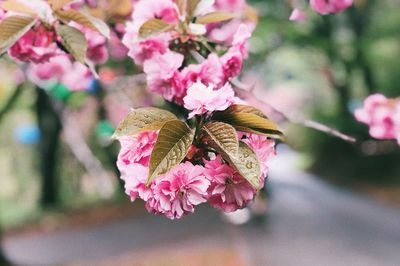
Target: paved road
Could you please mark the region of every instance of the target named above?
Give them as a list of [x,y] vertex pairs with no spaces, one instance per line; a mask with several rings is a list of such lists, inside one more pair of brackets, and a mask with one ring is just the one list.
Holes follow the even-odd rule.
[[[355,266],[400,266],[400,210],[391,208],[348,191],[336,188],[316,179],[312,176],[295,169],[297,155],[283,147],[280,156],[275,159],[271,168],[270,182],[272,197],[266,224],[257,226],[253,225],[237,226],[223,224],[217,212],[203,207],[195,214],[177,222],[173,222],[153,216],[148,216],[137,219],[129,219],[86,229],[78,229],[42,236],[29,236],[5,239],[4,245],[6,252],[18,265],[63,265],[80,262],[84,265],[97,265],[101,262],[105,265],[113,265],[127,257],[133,262],[138,258],[155,257],[168,258],[167,254],[180,251],[186,254],[196,252],[222,250],[241,258],[236,265],[301,266],[319,265],[326,266],[348,265]],[[227,265],[221,261],[215,260],[208,265]]]

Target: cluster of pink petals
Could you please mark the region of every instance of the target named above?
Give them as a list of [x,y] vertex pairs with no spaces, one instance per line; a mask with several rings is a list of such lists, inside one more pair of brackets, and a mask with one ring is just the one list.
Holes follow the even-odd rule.
[[48,62],[35,64],[35,63],[30,64],[27,70],[27,74],[30,80],[39,87],[46,88],[52,87],[56,84],[62,84],[72,91],[77,91],[84,90],[88,89],[93,78],[91,73],[87,67],[78,62],[72,60],[69,56],[64,54],[50,58]]
[[[310,0],[310,5],[312,10],[322,15],[324,15],[338,13],[342,12],[347,9],[353,5],[353,0]],[[307,16],[304,10],[298,8],[294,8],[288,20],[300,22],[307,20]]]
[[[221,25],[222,26],[214,27],[216,26],[211,27],[209,31],[208,36],[213,41],[221,43],[230,44],[233,39],[235,34],[240,26],[244,24],[250,31],[254,30],[256,25],[255,22],[248,20],[242,21],[244,20],[240,18],[236,18]],[[247,6],[246,0],[215,0],[214,9],[220,11],[224,12],[228,12],[238,14],[244,13],[246,9],[246,4]]]
[[397,139],[400,146],[400,100],[390,99],[381,94],[372,94],[365,100],[363,108],[356,110],[355,115],[356,119],[360,122],[367,124],[370,128],[369,132],[371,136],[377,139]]
[[95,64],[102,64],[106,62],[108,58],[108,55],[107,40],[104,36],[97,32],[88,28],[82,26],[76,23],[72,22],[71,25],[72,26],[80,30],[85,36],[85,38],[88,42],[88,47],[86,55],[89,60]]
[[313,10],[323,15],[337,13],[341,12],[352,6],[353,2],[353,0],[310,0],[310,5]]
[[[149,169],[150,156],[158,135],[157,131],[147,131],[135,136],[130,136],[120,139],[121,149],[118,158],[117,165],[121,173],[121,177],[125,183],[125,192],[133,201],[139,198],[146,202],[145,206],[150,213],[163,215],[170,219],[178,219],[187,214],[194,212],[195,206],[207,202],[213,207],[229,212],[246,207],[254,198],[256,191],[247,180],[246,180],[218,156],[211,160],[204,160],[204,165],[194,165],[188,161],[181,163],[165,174],[154,179],[150,184],[146,185]],[[254,148],[256,153],[260,160],[267,160],[274,155],[274,141],[248,134],[244,136],[244,141]],[[264,174],[267,174],[268,168],[266,165],[261,167]],[[265,176],[260,176],[260,183],[264,182]]]
[[226,83],[222,88],[215,90],[213,85],[207,86],[200,82],[197,82],[188,88],[187,94],[183,100],[184,102],[184,107],[188,110],[193,111],[189,113],[189,119],[196,115],[209,114],[215,111],[220,111],[225,110],[234,103],[235,99],[234,96],[234,92],[230,84]]
[[[153,1],[146,1],[142,0],[138,1],[132,14],[132,20],[126,24],[125,33],[123,39],[123,44],[129,49],[128,54],[134,61],[137,64],[142,66],[147,78],[148,87],[150,91],[160,94],[168,101],[173,101],[179,104],[183,104],[183,99],[186,95],[188,88],[199,81],[208,86],[212,85],[216,89],[220,89],[229,79],[239,75],[243,65],[243,61],[247,56],[247,49],[246,44],[254,27],[242,23],[240,19],[235,21],[235,26],[229,28],[233,29],[229,38],[229,43],[230,49],[220,57],[216,54],[212,53],[202,62],[183,66],[183,55],[177,53],[170,50],[170,44],[174,37],[172,33],[164,33],[152,35],[147,38],[139,38],[139,29],[144,23],[150,19],[156,18],[161,19],[170,24],[177,24],[182,18],[178,8],[175,2],[171,0]],[[216,10],[220,11],[235,12],[242,11],[246,4],[244,0],[240,1],[220,1],[201,1],[196,11],[200,14],[210,12]],[[216,25],[210,25],[210,31],[217,30]]]
[[9,55],[15,59],[19,61],[25,62],[30,61],[36,63],[40,63],[47,62],[51,58],[61,53],[54,41],[56,37],[54,32],[46,30],[44,27],[40,26],[29,31],[12,46],[9,50]]
[[264,183],[264,179],[268,176],[269,167],[268,169],[268,162],[270,158],[276,155],[275,146],[275,141],[265,136],[254,134],[245,134],[246,137],[242,140],[244,142],[248,144],[251,149],[255,152],[259,160],[262,180],[261,185],[265,184]]
[[207,178],[211,181],[211,185],[209,189],[209,197],[208,201],[211,206],[222,210],[225,212],[232,212],[239,209],[244,208],[247,204],[253,200],[256,192],[254,188],[250,184],[250,183],[237,173],[232,167],[225,163],[223,163],[221,157],[217,156],[214,160],[204,160]]

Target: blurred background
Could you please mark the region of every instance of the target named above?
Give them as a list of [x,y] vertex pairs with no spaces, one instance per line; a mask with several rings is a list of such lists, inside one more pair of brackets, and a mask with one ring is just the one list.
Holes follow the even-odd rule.
[[390,97],[400,96],[400,2],[396,0],[355,0],[355,6],[340,15],[322,16],[310,12],[308,20],[300,24],[287,21],[292,8],[284,1],[252,0],[252,4],[260,14],[260,21],[250,44],[250,58],[247,63],[243,82],[256,85],[256,95],[291,117],[303,117],[313,119],[357,138],[357,143],[349,143],[322,133],[290,124],[281,124],[289,141],[278,146],[278,155],[273,159],[266,189],[252,207],[230,215],[223,215],[204,206],[195,214],[176,222],[147,214],[141,202],[130,203],[124,192],[115,163],[119,145],[110,140],[114,128],[131,107],[162,104],[161,100],[147,93],[141,79],[129,76],[138,72],[129,60],[110,60],[100,71],[101,80],[92,82],[86,91],[72,92],[60,84],[45,91],[25,82],[20,84],[20,71],[15,64],[2,59],[0,65],[0,219],[2,240],[1,265],[265,265],[400,265],[400,150],[395,141],[374,141],[369,136],[367,127],[355,121],[353,113],[367,95],[378,92]]

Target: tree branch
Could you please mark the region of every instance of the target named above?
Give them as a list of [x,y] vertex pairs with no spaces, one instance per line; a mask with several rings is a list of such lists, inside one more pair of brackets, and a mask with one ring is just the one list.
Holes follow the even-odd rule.
[[295,117],[289,117],[285,114],[263,100],[258,99],[253,92],[255,86],[247,86],[239,81],[238,79],[232,79],[231,82],[237,95],[241,98],[247,101],[249,104],[254,106],[261,110],[269,116],[273,120],[278,123],[283,123],[287,122],[316,130],[338,138],[351,143],[355,143],[357,140],[353,137],[345,134],[335,129],[329,127],[316,121],[304,118],[299,115]]

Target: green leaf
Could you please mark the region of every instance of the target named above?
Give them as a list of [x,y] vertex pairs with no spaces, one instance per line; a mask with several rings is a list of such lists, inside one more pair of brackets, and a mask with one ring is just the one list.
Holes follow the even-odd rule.
[[210,122],[203,127],[203,131],[206,133],[209,138],[208,145],[217,150],[221,154],[225,154],[231,156],[237,156],[239,148],[239,144],[236,130],[230,125],[222,122]]
[[153,130],[157,130],[161,129],[164,124],[168,121],[177,120],[176,116],[168,111],[157,108],[151,107],[146,107],[133,110],[129,113],[126,117],[119,125],[115,131],[113,138],[117,139],[126,136],[137,134],[144,131]]
[[276,124],[273,122],[259,110],[253,107],[244,105],[234,105],[224,111],[215,113],[211,120],[224,122],[232,125],[235,129],[239,131],[257,134],[279,139],[284,139],[283,134],[278,128]]
[[6,11],[10,12],[14,12],[18,13],[27,14],[34,17],[37,16],[37,12],[29,7],[25,5],[22,3],[17,2],[14,0],[15,1],[8,0],[10,1],[5,1],[1,4],[1,8]]
[[180,13],[180,15],[183,15],[185,11],[186,1],[184,0],[176,0],[176,4]]
[[142,38],[146,38],[154,34],[165,32],[172,30],[174,26],[167,23],[160,19],[151,19],[147,21],[140,27],[139,32],[139,36]]
[[106,23],[105,23],[101,20],[89,14],[80,12],[75,10],[70,10],[66,11],[60,10],[56,10],[55,15],[61,20],[66,23],[73,21],[85,27],[98,32],[107,38],[110,38],[110,30]]
[[234,158],[231,158],[230,164],[257,190],[260,189],[261,184],[260,183],[260,179],[261,175],[260,166],[257,156],[253,150],[244,142],[239,142],[239,149],[238,156]]
[[230,20],[236,17],[236,15],[231,13],[223,12],[213,12],[202,16],[197,17],[195,23],[201,24],[216,23],[225,21]]
[[160,131],[155,145],[150,158],[149,173],[147,182],[148,184],[157,177],[167,172],[180,163],[185,158],[194,139],[194,130],[190,129],[187,124],[179,120],[173,120],[165,123]]
[[87,42],[83,33],[77,29],[67,25],[59,25],[56,29],[58,35],[61,37],[63,44],[68,52],[74,57],[74,59],[83,64],[85,64],[86,53],[87,51],[88,46]]
[[77,1],[75,0],[48,0],[48,2],[51,7],[54,11],[61,9],[65,6],[71,3]]
[[36,19],[32,17],[18,16],[13,16],[6,18],[0,22],[0,55],[7,51],[7,49],[17,42],[24,34],[30,30],[35,23]]
[[195,12],[198,5],[201,1],[202,0],[187,0],[187,20],[190,21],[194,14],[194,12]]

